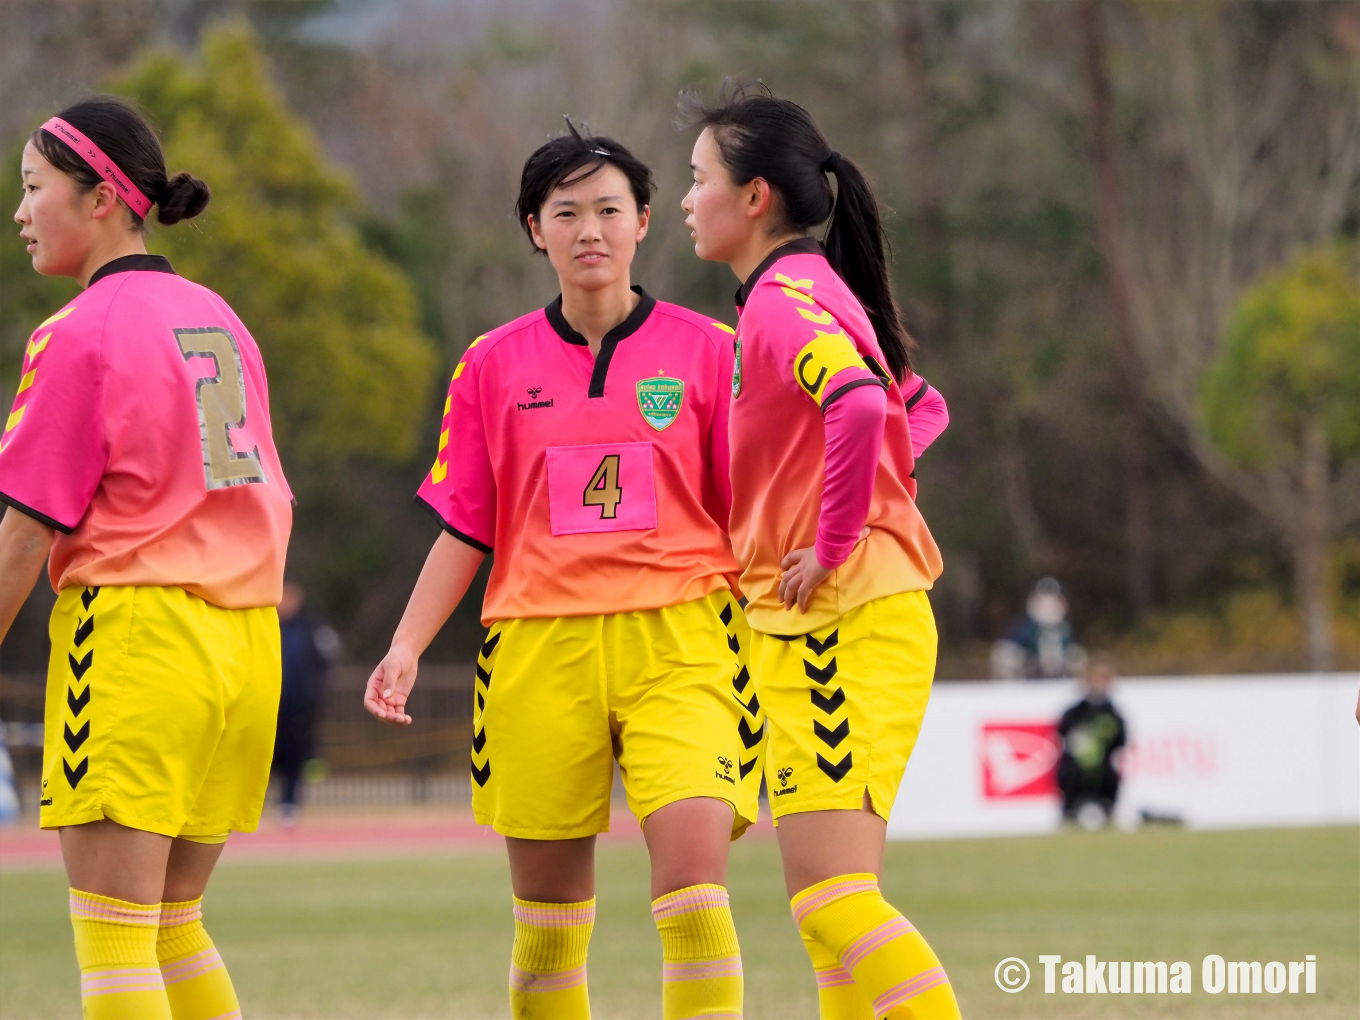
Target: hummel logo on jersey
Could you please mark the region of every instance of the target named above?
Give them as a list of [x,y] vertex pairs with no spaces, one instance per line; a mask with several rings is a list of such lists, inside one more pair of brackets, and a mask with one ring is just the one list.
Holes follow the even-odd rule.
[[539,400],[538,398],[542,392],[543,387],[527,387],[526,392],[530,399],[529,403],[521,402],[517,402],[517,407],[519,411],[523,411],[542,408],[551,408],[554,402],[552,398],[545,400]]
[[779,768],[776,774],[780,783],[780,789],[773,791],[775,796],[779,796],[796,793],[798,788],[796,784],[789,788],[788,781],[792,776],[794,770],[790,767]]

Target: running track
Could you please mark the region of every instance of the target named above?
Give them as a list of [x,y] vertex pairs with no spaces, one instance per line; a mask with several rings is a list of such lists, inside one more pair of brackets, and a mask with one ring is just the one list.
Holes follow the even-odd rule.
[[[297,825],[287,829],[268,817],[256,833],[234,833],[223,854],[225,862],[411,855],[434,855],[499,850],[503,841],[488,827],[476,825],[467,809],[439,810],[343,813],[330,808],[304,817]],[[27,816],[17,825],[0,829],[0,871],[61,866],[61,857],[57,833],[38,829],[35,817]],[[617,844],[642,843],[641,831],[627,809],[619,805],[613,817],[613,831],[601,835],[601,841]],[[772,836],[773,828],[764,817],[748,834],[757,838]]]

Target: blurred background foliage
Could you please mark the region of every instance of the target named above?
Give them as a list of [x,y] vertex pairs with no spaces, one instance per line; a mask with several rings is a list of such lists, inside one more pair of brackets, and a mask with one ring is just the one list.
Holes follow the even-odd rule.
[[[918,367],[949,399],[953,425],[920,465],[922,508],[946,555],[946,572],[932,597],[942,625],[941,676],[982,676],[988,643],[1005,632],[1036,577],[1052,573],[1068,588],[1077,632],[1088,646],[1118,649],[1128,671],[1270,670],[1360,664],[1360,438],[1354,237],[1360,224],[1360,8],[1347,3],[1221,3],[748,0],[437,2],[429,0],[11,0],[0,7],[0,135],[17,203],[17,153],[29,131],[68,100],[101,88],[136,97],[161,129],[172,170],[191,169],[215,189],[205,217],[153,235],[152,246],[234,305],[267,355],[280,449],[300,500],[290,568],[339,628],[356,662],[381,654],[437,528],[409,499],[432,458],[445,374],[475,335],[552,299],[556,285],[543,260],[533,258],[511,215],[522,160],[569,115],[622,140],[653,165],[661,188],[633,276],[657,295],[733,321],[729,270],[695,260],[679,213],[693,133],[674,126],[676,92],[695,84],[712,94],[725,75],[757,77],[810,109],[834,144],[868,170],[884,203],[904,312],[921,345]],[[0,401],[11,397],[20,346],[35,322],[69,297],[70,285],[36,278],[19,244],[0,245]],[[4,649],[10,668],[38,668],[48,594],[37,593]],[[447,661],[469,657],[479,631],[471,597],[430,653]]]

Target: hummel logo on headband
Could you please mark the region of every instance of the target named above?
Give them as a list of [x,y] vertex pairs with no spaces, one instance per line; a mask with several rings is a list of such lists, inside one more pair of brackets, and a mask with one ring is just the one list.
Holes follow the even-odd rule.
[[142,193],[121,170],[92,140],[60,117],[51,117],[41,128],[66,142],[74,152],[82,158],[105,180],[114,186],[119,195],[136,214],[145,219],[155,203]]

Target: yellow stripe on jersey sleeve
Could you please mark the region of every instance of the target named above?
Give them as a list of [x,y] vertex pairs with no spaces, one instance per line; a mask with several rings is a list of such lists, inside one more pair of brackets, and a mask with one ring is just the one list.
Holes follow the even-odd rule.
[[785,295],[805,304],[815,305],[815,301],[810,292],[813,287],[814,281],[810,279],[803,279],[795,280],[777,272],[774,276],[774,281],[782,285],[781,289]]
[[797,311],[802,317],[814,323],[821,325],[829,325],[835,322],[834,317],[830,311],[823,310],[819,313],[803,308],[798,308]]
[[464,370],[466,362],[464,361],[460,361],[455,368],[452,378],[453,380],[457,380]]
[[23,375],[19,384],[16,395],[24,392],[33,385],[36,374],[36,369],[33,369]]
[[7,421],[5,432],[7,433],[15,428],[20,423],[26,409],[26,405],[16,408],[10,415]]
[[718,321],[713,321],[709,324],[731,335],[735,336],[736,330],[725,323]]
[[26,356],[30,361],[45,349],[52,335],[50,332],[39,340],[30,342],[26,352]]
[[64,318],[71,314],[76,310],[76,306],[72,305],[56,313],[45,320],[36,328],[39,330],[43,329]]
[[795,359],[794,374],[799,386],[821,406],[825,393],[826,386],[835,375],[845,369],[855,367],[865,367],[865,362],[845,332],[827,333],[818,330],[816,337],[799,351]]

